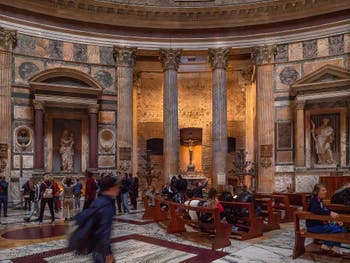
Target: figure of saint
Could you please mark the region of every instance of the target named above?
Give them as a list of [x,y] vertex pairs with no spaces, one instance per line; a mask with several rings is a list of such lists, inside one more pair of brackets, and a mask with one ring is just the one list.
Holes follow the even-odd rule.
[[329,125],[329,121],[331,121],[327,118],[323,118],[325,119],[322,119],[322,123],[316,130],[315,127],[315,123],[311,120],[312,127],[311,131],[313,139],[314,139],[316,148],[316,152],[318,157],[318,164],[334,164],[336,163],[333,157],[333,154],[331,146],[334,140],[334,132],[333,128]]
[[72,172],[73,170],[74,144],[74,138],[73,133],[69,134],[68,130],[65,129],[60,140],[60,147],[61,163],[62,171],[68,172]]

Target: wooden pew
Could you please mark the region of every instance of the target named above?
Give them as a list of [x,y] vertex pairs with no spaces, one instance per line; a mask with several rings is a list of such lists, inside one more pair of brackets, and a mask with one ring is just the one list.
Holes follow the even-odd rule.
[[281,195],[285,195],[288,197],[290,206],[301,207],[301,210],[306,211],[307,211],[308,207],[309,199],[311,198],[312,194],[310,193],[287,193],[275,192],[272,194]]
[[[167,233],[177,233],[186,232],[185,224],[188,223],[192,225],[195,224],[199,229],[207,231],[214,231],[215,236],[213,241],[211,245],[213,250],[223,248],[231,245],[230,236],[232,229],[232,225],[222,223],[219,212],[217,208],[195,207],[183,204],[176,203],[172,202],[168,202],[169,216],[170,221],[167,228]],[[188,221],[184,219],[183,211],[187,211],[192,210],[198,212],[208,213],[212,214],[214,219],[213,223],[203,223],[199,221],[196,222],[192,221]]]
[[[258,198],[271,198],[273,202],[273,209],[276,211],[281,213],[281,223],[292,222],[293,222],[293,213],[297,211],[297,207],[290,206],[288,197],[286,195],[266,194],[256,194],[255,197]],[[284,216],[282,216],[283,211],[284,212]]]
[[[350,233],[325,234],[320,234],[307,232],[307,230],[300,227],[300,220],[305,220],[307,219],[325,221],[334,221],[334,219],[330,216],[312,214],[311,212],[300,211],[296,212],[294,217],[295,235],[295,243],[293,251],[293,260],[299,257],[303,254],[313,246],[316,246],[315,243],[310,244],[306,249],[305,246],[305,238],[310,238],[320,240],[324,240],[345,243],[350,245]],[[341,214],[336,220],[346,223],[350,223],[350,215],[345,215]],[[349,254],[346,254],[345,257],[350,258]],[[319,253],[321,251],[317,250],[313,252]]]
[[144,213],[142,217],[143,220],[152,219],[154,219],[155,210],[156,210],[154,206],[150,206],[148,201],[148,197],[146,196],[143,197],[144,209],[145,209]]
[[232,202],[228,202],[220,201],[221,204],[225,207],[231,207],[237,209],[246,209],[248,212],[248,217],[236,217],[237,219],[237,224],[234,225],[238,227],[242,230],[234,231],[232,233],[234,238],[240,239],[241,240],[245,240],[262,236],[263,234],[263,218],[261,217],[256,217],[255,215],[255,211],[254,204],[249,202],[238,202],[234,201]]
[[329,200],[325,200],[324,203],[329,210],[339,213],[346,214],[350,214],[350,206],[345,205],[341,204],[331,204]]
[[280,225],[281,213],[279,212],[274,211],[273,208],[272,199],[270,198],[255,198],[256,202],[260,205],[261,209],[261,214],[264,219],[263,230],[265,232],[273,230],[280,229]]

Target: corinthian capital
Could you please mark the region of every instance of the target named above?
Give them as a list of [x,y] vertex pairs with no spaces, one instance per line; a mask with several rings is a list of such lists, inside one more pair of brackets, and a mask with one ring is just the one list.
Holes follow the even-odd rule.
[[274,62],[274,57],[276,53],[277,49],[276,45],[268,45],[270,46],[265,45],[263,46],[261,46],[255,47],[254,51],[255,63],[258,64],[269,64]]
[[43,101],[35,100],[33,102],[34,109],[37,110],[44,110],[44,103]]
[[113,55],[116,62],[117,66],[130,67],[134,67],[136,58],[135,52],[136,54],[136,48],[132,47],[121,47],[115,46],[114,48]]
[[12,49],[16,43],[17,39],[17,32],[14,30],[7,30],[2,27],[0,27],[0,49],[11,50],[13,50]]
[[163,67],[163,70],[170,70],[168,69],[178,70],[178,68],[180,63],[181,55],[181,51],[183,50],[175,49],[161,49],[160,52],[160,57],[159,57]]
[[214,49],[210,49],[208,50],[209,54],[209,59],[212,69],[222,68],[225,69],[227,68],[228,56],[231,49],[232,48],[218,48]]

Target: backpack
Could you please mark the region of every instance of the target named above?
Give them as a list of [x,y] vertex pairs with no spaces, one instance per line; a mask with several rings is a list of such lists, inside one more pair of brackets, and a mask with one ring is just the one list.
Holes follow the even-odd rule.
[[100,207],[91,207],[82,211],[73,218],[73,221],[70,222],[68,231],[67,236],[68,244],[68,248],[75,251],[79,254],[87,254],[91,253],[94,248],[95,244],[94,239],[94,229],[96,222],[96,218],[95,216],[97,211],[110,204],[108,204]]
[[45,182],[44,183],[46,187],[46,188],[43,194],[43,198],[53,198],[53,193],[52,184],[49,186],[47,186]]

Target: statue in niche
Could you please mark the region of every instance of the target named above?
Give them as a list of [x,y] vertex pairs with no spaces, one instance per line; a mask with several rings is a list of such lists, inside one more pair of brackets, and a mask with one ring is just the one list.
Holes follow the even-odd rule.
[[322,118],[322,123],[316,130],[315,126],[315,122],[311,121],[312,127],[311,131],[314,142],[315,140],[316,151],[318,158],[318,164],[328,165],[336,163],[333,157],[333,154],[331,146],[334,140],[334,129],[330,126],[329,125],[329,121],[331,121],[327,118]]
[[72,172],[73,170],[74,144],[74,137],[73,133],[69,133],[67,129],[65,129],[60,140],[60,149],[61,161],[61,165],[62,171],[67,172]]

